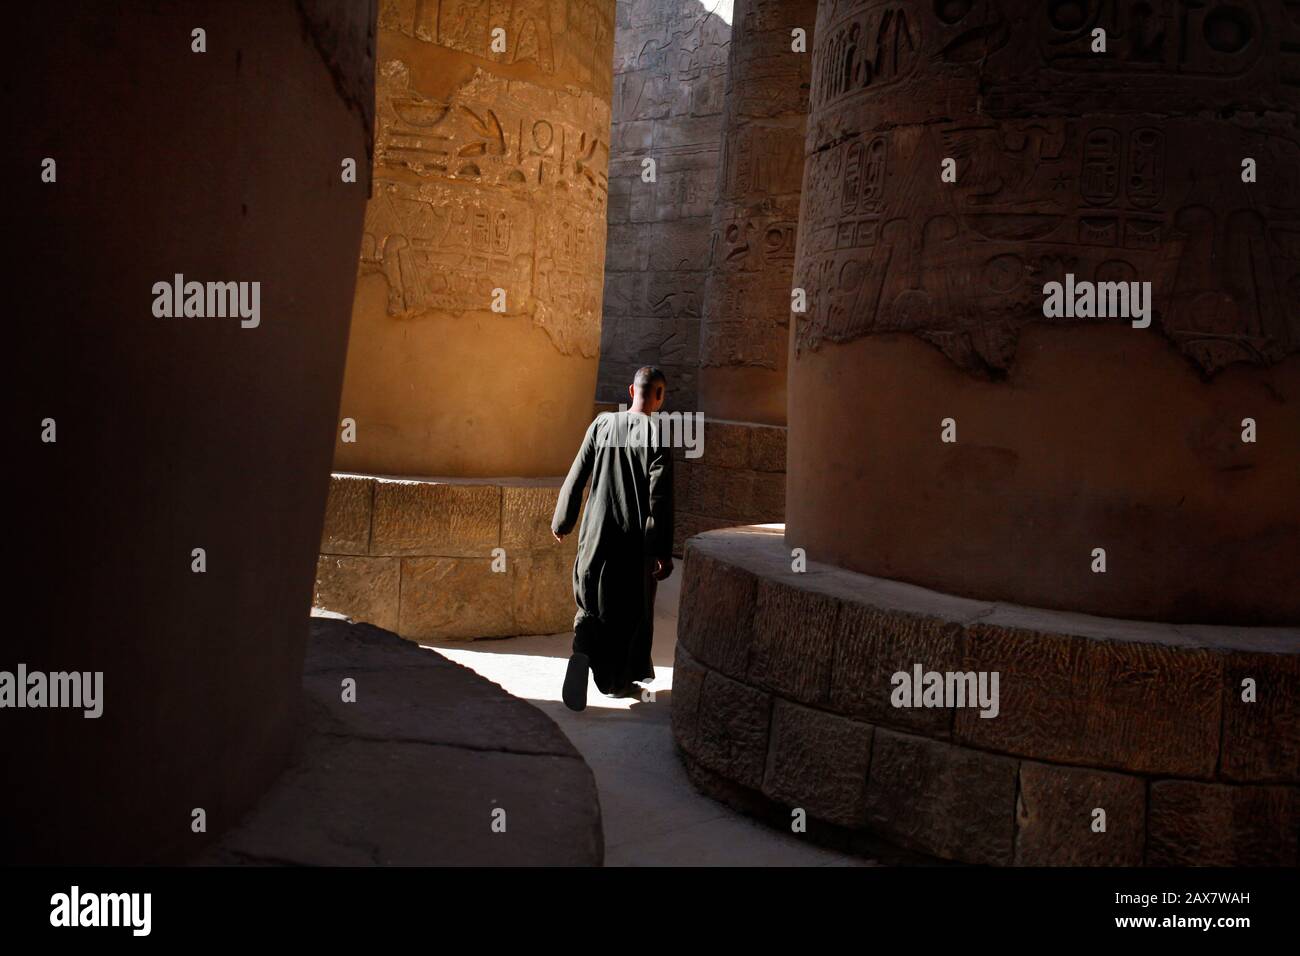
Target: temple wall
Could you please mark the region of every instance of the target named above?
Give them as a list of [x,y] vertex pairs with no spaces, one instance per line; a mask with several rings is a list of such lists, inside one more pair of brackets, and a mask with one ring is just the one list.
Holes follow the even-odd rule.
[[812,59],[816,0],[740,0],[735,4],[716,206],[713,211],[709,269],[703,308],[700,356],[700,409],[711,418],[784,425],[786,421],[786,370],[791,308],[791,278],[796,248],[799,201],[804,165],[804,137]]
[[[698,407],[697,384],[701,317],[707,276],[710,224],[715,198],[731,26],[711,12],[715,0],[619,0],[615,50],[614,115],[610,169],[609,229],[605,260],[604,313],[597,401],[627,402],[627,387],[637,367],[651,363],[664,369],[670,385],[666,408],[693,411]],[[655,182],[643,182],[643,159],[655,159]]]

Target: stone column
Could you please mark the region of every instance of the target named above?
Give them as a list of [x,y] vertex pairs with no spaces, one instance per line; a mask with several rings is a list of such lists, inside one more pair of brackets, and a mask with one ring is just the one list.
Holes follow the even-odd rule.
[[319,561],[315,603],[418,639],[483,637],[555,632],[572,623],[571,571],[577,535],[558,545],[548,530],[558,486],[592,418],[598,360],[608,199],[614,0],[388,0],[379,16],[375,189],[367,210],[335,457],[334,477]]
[[475,0],[392,0],[381,4],[374,192],[367,215],[340,416],[355,421],[355,443],[341,431],[334,464],[341,470],[384,474],[474,476],[563,474],[591,416],[599,343],[607,194],[614,1],[610,0],[514,0],[489,4]]
[[[316,547],[320,535],[366,194],[373,107],[375,9],[367,3],[250,3],[32,6],[9,66],[33,82],[18,99],[10,149],[22,172],[12,184],[25,240],[21,276],[12,283],[11,374],[19,380],[12,397],[10,569],[3,672],[77,675],[83,706],[52,707],[53,682],[18,711],[9,685],[0,714],[0,860],[52,864],[176,862],[189,856],[247,811],[282,766],[296,734]],[[183,312],[162,308],[178,273],[203,293],[186,297]],[[243,283],[243,315],[212,285]],[[343,180],[345,160],[356,163],[356,181]],[[102,674],[94,706],[85,694]]]
[[[1175,3],[877,2],[820,3],[795,284],[809,289],[810,311],[799,319],[792,344],[787,544],[806,547],[810,558],[962,595],[1113,616],[1204,623],[1277,624],[1300,620],[1294,574],[1300,546],[1300,243],[1300,138],[1290,119],[1300,105],[1300,22],[1282,1]],[[1143,318],[1112,297],[1110,312],[1045,313],[1045,287],[1050,283],[1149,283],[1151,311]]]
[[812,57],[816,0],[739,0],[735,3],[717,196],[713,214],[709,272],[703,306],[699,382],[700,408],[708,417],[776,425],[786,423],[785,381],[791,302],[791,283],[804,155],[804,135]]

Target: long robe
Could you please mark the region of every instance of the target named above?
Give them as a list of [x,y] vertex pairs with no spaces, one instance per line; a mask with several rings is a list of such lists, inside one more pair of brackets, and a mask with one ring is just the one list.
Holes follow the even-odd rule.
[[[672,456],[655,418],[635,412],[605,412],[592,421],[562,487],[552,522],[552,531],[567,535],[583,511],[572,581],[576,603],[574,651],[589,655],[595,685],[608,694],[627,687],[633,681],[652,678],[653,607],[656,582],[652,575],[655,561],[671,559],[673,528]],[[591,488],[585,509],[581,508],[583,492],[590,478]]]

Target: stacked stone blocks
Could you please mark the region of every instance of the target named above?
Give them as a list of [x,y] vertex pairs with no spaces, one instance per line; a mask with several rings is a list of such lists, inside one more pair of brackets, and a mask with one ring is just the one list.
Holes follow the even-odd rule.
[[[803,808],[811,818],[851,831],[865,831],[911,850],[954,861],[1000,865],[1296,865],[1300,814],[1300,718],[1292,704],[1300,695],[1300,632],[1295,629],[1178,626],[1036,610],[957,598],[816,563],[796,574],[782,535],[751,528],[708,533],[690,541],[686,556],[674,681],[673,730],[696,784],[727,800],[736,786],[776,807]],[[1000,714],[982,719],[975,708],[894,708],[889,677],[918,663],[928,671],[999,671]],[[1257,702],[1241,701],[1243,677],[1256,680]],[[1097,807],[1106,810],[1106,832],[1092,831]]]
[[[549,531],[560,479],[398,479],[337,473],[332,475],[313,604],[318,607],[340,612],[414,640],[465,639],[560,632],[571,628],[574,611],[571,578],[576,549],[576,534],[557,544]],[[503,560],[504,571],[492,570]]]

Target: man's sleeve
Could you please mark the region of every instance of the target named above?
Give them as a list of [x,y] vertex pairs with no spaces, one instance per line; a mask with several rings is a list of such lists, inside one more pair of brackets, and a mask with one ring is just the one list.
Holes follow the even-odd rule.
[[646,531],[646,553],[650,556],[666,560],[671,558],[674,532],[673,467],[672,448],[659,446],[649,466],[649,518]]
[[571,532],[579,517],[584,490],[591,474],[595,458],[597,419],[590,424],[578,453],[573,462],[560,492],[551,524],[553,533],[564,535]]

